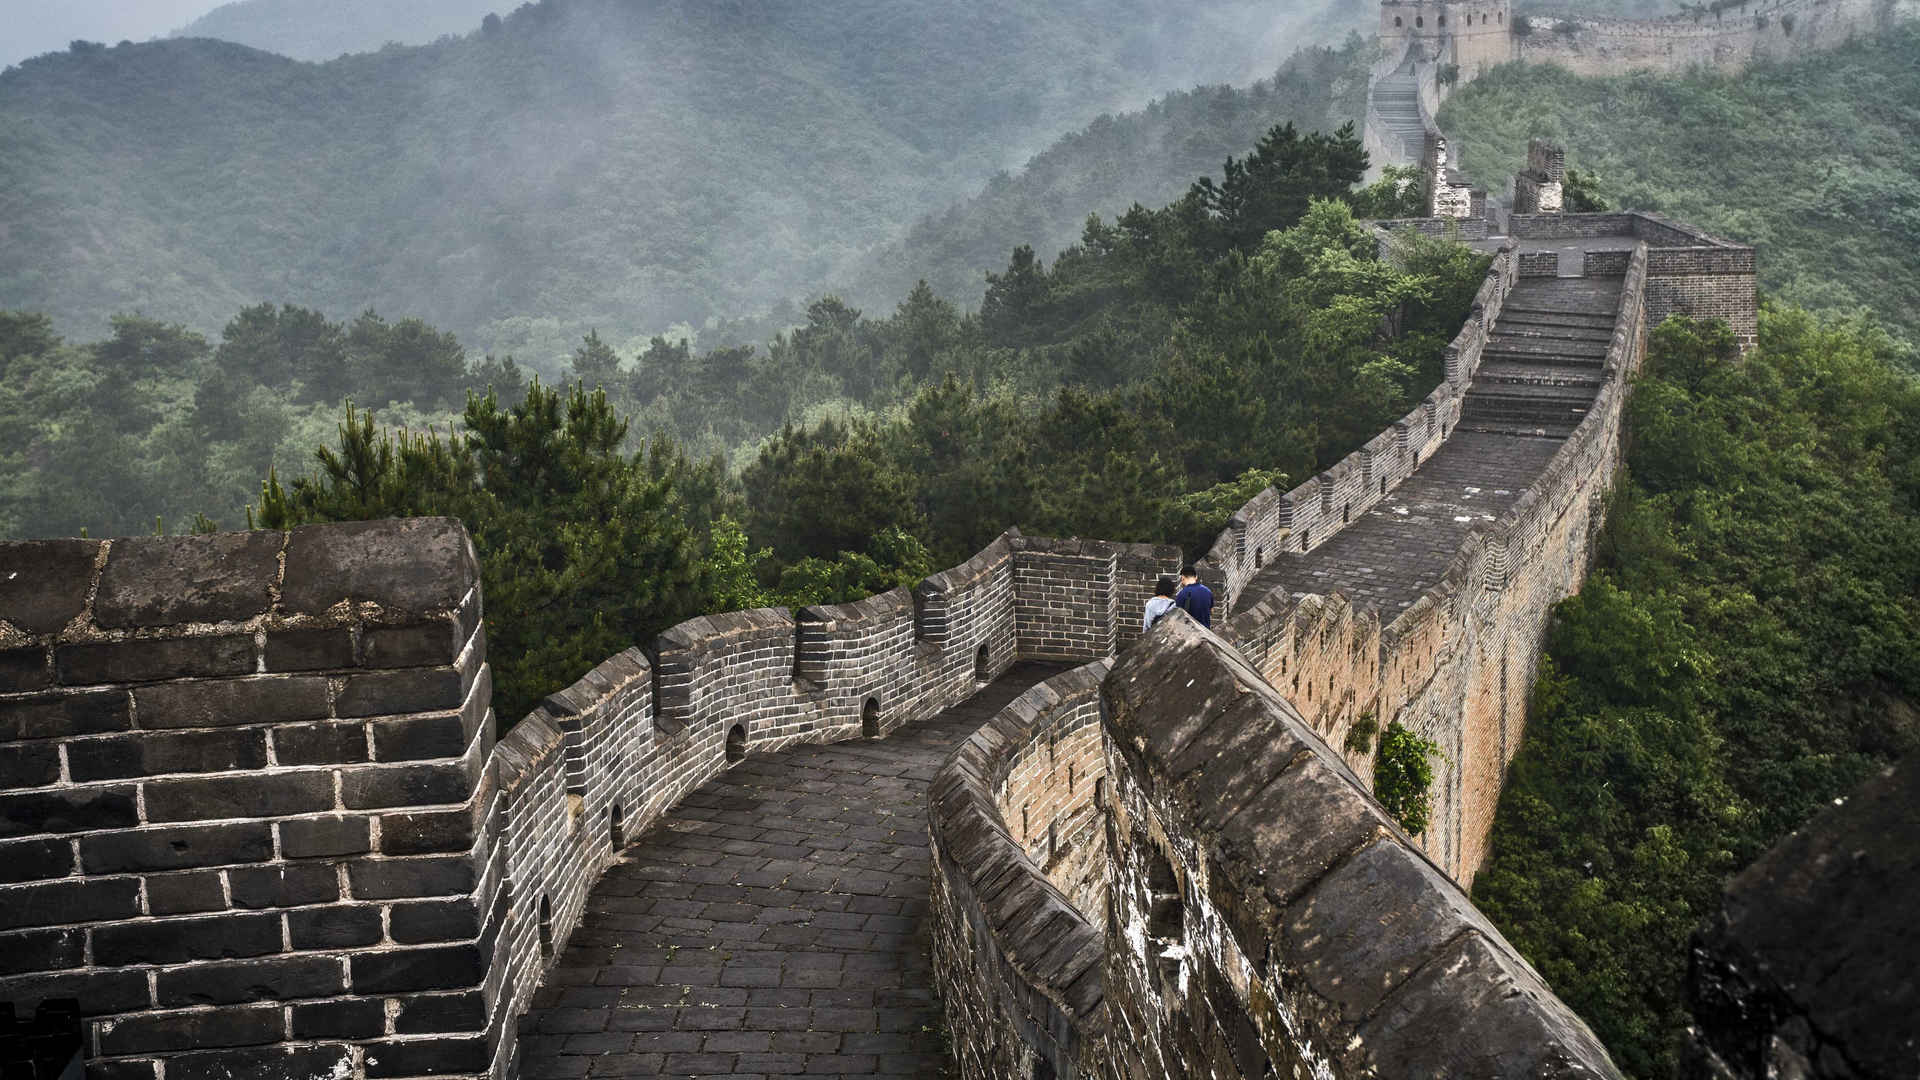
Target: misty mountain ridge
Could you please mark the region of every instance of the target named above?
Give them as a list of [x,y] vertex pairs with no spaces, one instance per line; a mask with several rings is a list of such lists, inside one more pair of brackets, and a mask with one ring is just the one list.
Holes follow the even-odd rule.
[[172,33],[171,37],[213,38],[302,60],[323,61],[349,53],[374,51],[390,43],[419,46],[449,35],[463,35],[478,29],[486,15],[512,10],[521,0],[359,0],[236,0],[222,5]]
[[1271,73],[1299,39],[1348,32],[1366,6],[1331,0],[1282,20],[1267,3],[1068,0],[1042,9],[1005,0],[956,7],[926,0],[627,4],[613,0],[543,0],[461,38],[308,64],[223,42],[189,39],[54,53],[0,76],[0,309],[48,310],[66,333],[95,334],[110,313],[136,310],[213,331],[246,303],[283,299],[346,316],[368,307],[427,318],[481,349],[549,349],[595,327],[617,338],[753,311],[831,287],[870,250],[1095,116],[1173,88]]

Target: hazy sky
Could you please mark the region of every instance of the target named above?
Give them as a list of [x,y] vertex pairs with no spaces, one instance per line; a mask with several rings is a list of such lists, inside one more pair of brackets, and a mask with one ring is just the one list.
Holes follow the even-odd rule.
[[71,41],[78,39],[114,44],[122,40],[142,41],[177,29],[221,4],[222,0],[0,0],[0,66],[14,64],[29,57],[66,48]]

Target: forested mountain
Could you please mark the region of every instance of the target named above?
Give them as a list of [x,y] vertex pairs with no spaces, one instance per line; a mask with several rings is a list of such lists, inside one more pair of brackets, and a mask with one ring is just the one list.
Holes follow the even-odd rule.
[[306,65],[231,44],[194,39],[72,51],[32,60],[0,78],[0,307],[47,310],[64,333],[95,333],[108,314],[138,310],[212,332],[243,304],[288,299],[342,318],[367,307],[425,318],[483,349],[528,352],[531,342],[571,341],[593,326],[615,337],[754,310],[828,286],[857,254],[1095,115],[1170,88],[1272,72],[1299,27],[1341,35],[1367,4],[1319,0],[1291,14],[1255,0],[944,4],[935,0],[623,3],[618,0],[543,0],[461,39]]
[[327,60],[346,53],[372,51],[391,43],[422,45],[449,34],[462,35],[477,30],[486,14],[505,13],[518,6],[520,0],[298,0],[236,0],[216,8],[173,33],[173,37],[214,38],[302,60]]
[[1757,246],[1763,288],[1815,310],[1867,306],[1910,341],[1920,341],[1920,262],[1913,245],[1920,228],[1920,26],[1908,23],[1879,37],[1790,64],[1760,64],[1737,76],[1702,72],[1674,77],[1580,78],[1550,66],[1507,65],[1461,89],[1445,105],[1439,121],[1463,149],[1463,167],[1478,181],[1499,186],[1522,165],[1530,136],[1550,137],[1568,147],[1570,166],[1598,175],[1602,195],[1612,204],[1654,209]]

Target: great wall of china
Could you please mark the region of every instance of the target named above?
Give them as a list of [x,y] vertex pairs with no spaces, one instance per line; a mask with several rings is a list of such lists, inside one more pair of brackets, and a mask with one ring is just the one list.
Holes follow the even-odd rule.
[[[927,1074],[947,1059],[975,1078],[1408,1075],[1616,1076],[1604,1050],[1468,901],[1507,764],[1523,739],[1525,704],[1550,606],[1580,586],[1620,451],[1622,406],[1650,327],[1675,312],[1727,319],[1746,343],[1755,336],[1754,251],[1646,213],[1554,214],[1557,155],[1544,146],[1520,186],[1542,212],[1467,218],[1462,233],[1494,259],[1439,384],[1417,408],[1332,468],[1287,492],[1265,491],[1236,513],[1203,562],[1221,602],[1214,632],[1171,618],[1142,641],[1137,614],[1177,548],[1005,535],[960,567],[854,605],[707,615],[610,659],[495,740],[477,563],[457,522],[429,519],[211,536],[0,543],[0,999],[20,1009],[76,997],[86,1020],[87,1076],[115,1080],[744,1074]],[[1347,739],[1360,720],[1396,721],[1438,744],[1432,827],[1409,837],[1368,796],[1373,748]],[[1464,224],[1446,214],[1381,226],[1434,232]]]

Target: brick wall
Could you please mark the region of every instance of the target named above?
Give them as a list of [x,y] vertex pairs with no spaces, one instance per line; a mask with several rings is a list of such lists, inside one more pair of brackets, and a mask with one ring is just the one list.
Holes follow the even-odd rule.
[[0,923],[0,998],[27,1010],[48,997],[77,997],[87,1017],[90,1076],[192,1078],[486,1072],[491,1054],[486,973],[503,925],[486,827],[487,755],[494,737],[475,562],[463,531],[447,520],[429,520],[198,537],[0,544],[0,608],[7,661],[0,685]]
[[[1102,978],[1105,835],[1094,793],[1104,790],[1104,751],[1099,748],[1099,688],[1112,663],[1102,659],[1056,676],[1030,689],[960,746],[934,779],[928,818],[933,857],[932,911],[934,976],[946,1009],[960,1075],[970,1079],[1052,1076],[1065,1080],[1088,1075],[1104,1055]],[[1071,842],[1099,843],[1099,856],[1062,875],[1059,836],[1064,827]]]
[[1306,722],[1232,647],[1184,619],[1156,629],[1157,648],[1128,651],[1101,689],[1108,758],[1111,914],[1103,986],[1110,1037],[1102,1077],[1461,1076],[1618,1077],[1602,1046],[1447,878],[1427,862]]

